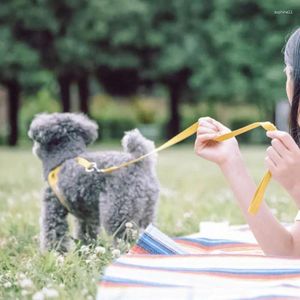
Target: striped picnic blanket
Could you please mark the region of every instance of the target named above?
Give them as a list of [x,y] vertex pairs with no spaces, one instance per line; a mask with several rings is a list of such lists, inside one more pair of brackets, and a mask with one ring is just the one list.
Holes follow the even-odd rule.
[[[97,299],[101,300],[114,299],[207,299],[300,299],[300,259],[293,259],[264,256],[257,244],[250,238],[233,239],[209,238],[201,236],[196,236],[171,239],[156,228],[150,225],[141,236],[137,243],[128,254],[117,259],[107,268],[99,283]],[[231,236],[239,236],[241,230],[245,230],[244,227],[231,232]]]

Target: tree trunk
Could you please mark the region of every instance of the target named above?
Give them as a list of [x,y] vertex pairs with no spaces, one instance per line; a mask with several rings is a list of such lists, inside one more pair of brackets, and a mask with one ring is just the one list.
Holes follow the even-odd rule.
[[180,129],[180,121],[179,108],[179,104],[181,93],[181,88],[178,86],[180,85],[173,84],[169,85],[169,95],[170,115],[170,119],[168,125],[167,132],[168,138],[170,138],[179,133]]
[[18,125],[18,117],[20,98],[21,87],[17,81],[12,81],[7,84],[8,94],[8,115],[9,125],[8,144],[11,146],[16,146],[18,141],[19,134]]
[[71,108],[71,100],[70,93],[71,81],[71,77],[66,75],[60,75],[58,78],[58,82],[60,90],[60,94],[62,103],[62,108],[63,112],[70,112]]
[[80,111],[88,115],[89,115],[89,79],[87,75],[78,79],[78,87],[79,95],[80,107]]

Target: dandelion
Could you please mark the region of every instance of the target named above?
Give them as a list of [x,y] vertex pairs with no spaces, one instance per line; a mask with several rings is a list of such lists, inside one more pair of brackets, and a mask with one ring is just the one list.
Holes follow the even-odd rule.
[[58,291],[52,288],[48,288],[44,287],[42,290],[42,292],[46,298],[57,298],[59,295]]
[[33,283],[31,279],[25,278],[21,280],[20,280],[19,284],[21,288],[26,289],[31,289],[33,287]]
[[99,255],[101,255],[105,254],[106,250],[104,247],[98,246],[95,248],[95,253]]
[[121,254],[119,249],[113,249],[112,252],[112,254],[114,258],[118,258],[120,255]]

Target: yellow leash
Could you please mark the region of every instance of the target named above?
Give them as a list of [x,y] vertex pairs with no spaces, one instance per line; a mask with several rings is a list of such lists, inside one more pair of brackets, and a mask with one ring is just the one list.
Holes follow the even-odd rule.
[[[78,164],[84,167],[86,171],[90,172],[95,170],[102,173],[110,173],[124,167],[126,167],[143,159],[153,154],[163,150],[172,146],[182,141],[187,138],[196,133],[199,125],[197,122],[192,125],[159,147],[148,153],[130,161],[121,164],[117,166],[113,166],[108,168],[102,169],[98,169],[96,163],[87,160],[81,157],[78,157],[75,159]],[[276,128],[272,123],[268,122],[256,122],[241,128],[219,136],[213,139],[214,141],[221,142],[249,131],[261,126],[267,131],[277,130]],[[248,211],[253,214],[257,213],[261,203],[267,186],[271,178],[271,173],[268,171],[263,177],[249,206]],[[49,183],[53,190],[57,189],[57,174],[59,170],[58,167],[49,173],[48,179]],[[53,171],[56,175],[52,174]]]

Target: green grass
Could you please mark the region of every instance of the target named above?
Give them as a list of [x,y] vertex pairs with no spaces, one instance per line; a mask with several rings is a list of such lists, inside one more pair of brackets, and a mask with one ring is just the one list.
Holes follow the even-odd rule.
[[[0,299],[32,299],[33,295],[44,288],[53,289],[59,294],[58,299],[91,299],[96,293],[96,282],[104,268],[112,259],[112,246],[108,239],[98,241],[106,250],[106,254],[96,254],[93,248],[75,250],[64,257],[59,257],[54,253],[40,254],[38,246],[40,200],[43,186],[41,164],[31,153],[29,148],[18,149],[0,148]],[[159,228],[169,234],[175,236],[192,233],[198,231],[200,221],[221,221],[228,220],[233,224],[244,223],[241,213],[222,175],[216,166],[195,156],[191,145],[179,145],[160,153],[158,161],[158,171],[162,189],[161,194],[157,222]],[[275,215],[282,221],[287,222],[292,221],[297,209],[288,195],[273,181],[267,192],[267,199]],[[258,182],[265,171],[263,160],[265,147],[248,147],[242,149],[245,159],[254,178]],[[103,149],[103,146],[96,146],[96,148]]]

